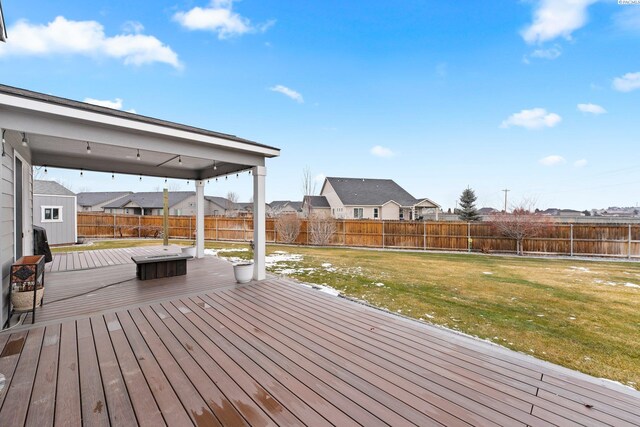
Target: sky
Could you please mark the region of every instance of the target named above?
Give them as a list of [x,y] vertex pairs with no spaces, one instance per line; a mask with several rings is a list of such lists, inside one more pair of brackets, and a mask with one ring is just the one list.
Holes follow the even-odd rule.
[[[506,188],[509,208],[526,201],[541,209],[556,207],[584,210],[612,206],[638,206],[640,198],[640,5],[624,5],[615,0],[528,0],[458,1],[404,0],[400,2],[325,0],[321,1],[231,0],[91,0],[2,0],[9,40],[0,47],[0,83],[232,134],[281,149],[281,156],[267,161],[267,200],[302,200],[302,171],[308,166],[320,188],[324,176],[393,179],[415,197],[431,199],[446,209],[453,208],[464,188],[471,187],[478,197],[477,206],[503,207]],[[152,191],[163,186],[164,179],[106,175],[49,169],[45,179],[58,179],[77,191]],[[247,201],[252,195],[252,176],[244,174],[207,185],[206,194],[224,196],[231,190]],[[193,183],[171,181],[171,189],[193,190]]]

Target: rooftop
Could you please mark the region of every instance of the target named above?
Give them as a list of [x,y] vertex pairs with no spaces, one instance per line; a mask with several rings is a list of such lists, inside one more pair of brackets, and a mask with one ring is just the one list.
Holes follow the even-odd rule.
[[54,195],[71,196],[75,196],[75,193],[74,193],[62,185],[55,181],[38,180],[34,180],[33,185],[33,193],[37,195]]
[[394,181],[389,179],[349,178],[330,177],[325,178],[331,185],[344,205],[380,206],[390,201],[394,201],[401,206],[412,206],[420,201],[411,195]]

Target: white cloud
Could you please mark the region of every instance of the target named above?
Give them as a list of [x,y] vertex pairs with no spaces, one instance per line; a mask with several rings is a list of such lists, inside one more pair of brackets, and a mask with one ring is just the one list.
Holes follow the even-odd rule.
[[574,162],[574,166],[577,168],[581,168],[586,166],[588,163],[589,162],[585,159],[581,159]]
[[631,32],[636,32],[640,31],[640,8],[636,7],[625,7],[623,11],[614,15],[613,18],[615,25],[621,30]]
[[577,106],[578,110],[582,112],[589,113],[597,115],[606,113],[608,111],[601,106],[596,104],[588,103],[586,104],[578,104]]
[[554,166],[564,164],[566,163],[566,161],[562,156],[556,155],[551,155],[546,157],[539,160],[539,163],[545,166]]
[[620,77],[615,78],[613,81],[613,88],[618,91],[623,92],[629,92],[640,88],[640,72],[636,72],[634,73],[627,73]]
[[144,28],[143,24],[137,21],[128,21],[123,24],[122,29],[125,33],[141,34],[144,29]]
[[562,48],[558,45],[556,45],[547,49],[537,49],[533,51],[530,55],[531,57],[536,58],[546,59],[553,60],[558,58],[562,53]]
[[85,98],[83,102],[104,107],[120,110],[121,110],[123,105],[123,101],[121,98],[117,98],[113,101],[109,100],[101,100],[90,98]]
[[[100,106],[119,110],[123,110],[123,100],[120,98],[116,98],[112,101],[113,100],[100,100],[92,98],[86,98],[82,101],[87,103]],[[136,109],[129,109],[125,112],[136,113]]]
[[514,113],[501,123],[500,128],[508,128],[514,126],[519,126],[528,129],[538,129],[546,127],[553,127],[560,123],[562,119],[558,114],[546,112],[546,109],[540,108],[535,108],[528,110],[522,110],[518,113]]
[[588,19],[587,12],[587,8],[598,0],[538,0],[537,7],[534,13],[533,22],[521,32],[523,39],[528,43],[538,43],[552,40],[558,37],[563,37],[567,39],[571,39],[571,34],[576,30],[584,26]]
[[370,151],[371,154],[378,157],[385,158],[393,157],[396,154],[390,149],[379,145],[375,145],[377,146],[372,147]]
[[239,36],[248,33],[265,32],[276,23],[272,20],[256,25],[252,25],[249,19],[243,17],[232,10],[234,0],[212,0],[209,6],[205,7],[195,7],[185,12],[181,11],[174,14],[173,19],[184,27],[190,30],[202,30],[211,31],[217,34],[219,39],[226,39],[235,36]]
[[45,25],[32,24],[24,20],[19,21],[9,30],[11,37],[6,44],[0,45],[0,57],[7,56],[46,56],[58,54],[69,55],[82,55],[92,57],[110,57],[120,59],[126,64],[140,65],[157,62],[168,64],[176,68],[181,68],[178,56],[172,49],[153,36],[138,34],[122,34],[111,37],[105,36],[104,27],[97,21],[76,21],[68,20],[62,16],[58,16],[51,22]]
[[298,92],[285,86],[281,85],[277,85],[270,88],[269,89],[269,90],[280,93],[292,99],[299,103],[303,103],[304,101],[303,96]]

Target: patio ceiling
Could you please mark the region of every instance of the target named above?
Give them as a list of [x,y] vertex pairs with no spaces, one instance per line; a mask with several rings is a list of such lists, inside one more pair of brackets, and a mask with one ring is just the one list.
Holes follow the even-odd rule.
[[33,165],[161,177],[201,180],[233,173],[264,165],[264,158],[279,156],[279,149],[267,146],[237,137],[107,108],[0,85],[0,127],[10,132],[17,132],[19,137],[25,136],[31,151]]

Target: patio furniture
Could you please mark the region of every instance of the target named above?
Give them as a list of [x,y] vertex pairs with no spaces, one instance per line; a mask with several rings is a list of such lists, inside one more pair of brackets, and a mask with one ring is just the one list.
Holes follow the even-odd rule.
[[32,311],[32,323],[35,323],[35,309],[41,305],[43,300],[44,288],[45,257],[41,255],[34,255],[20,257],[11,267],[10,274],[10,280],[12,311],[23,312]]
[[136,275],[139,280],[146,280],[183,275],[187,274],[187,260],[192,258],[192,256],[180,254],[162,254],[164,255],[136,256],[130,257],[136,265]]

